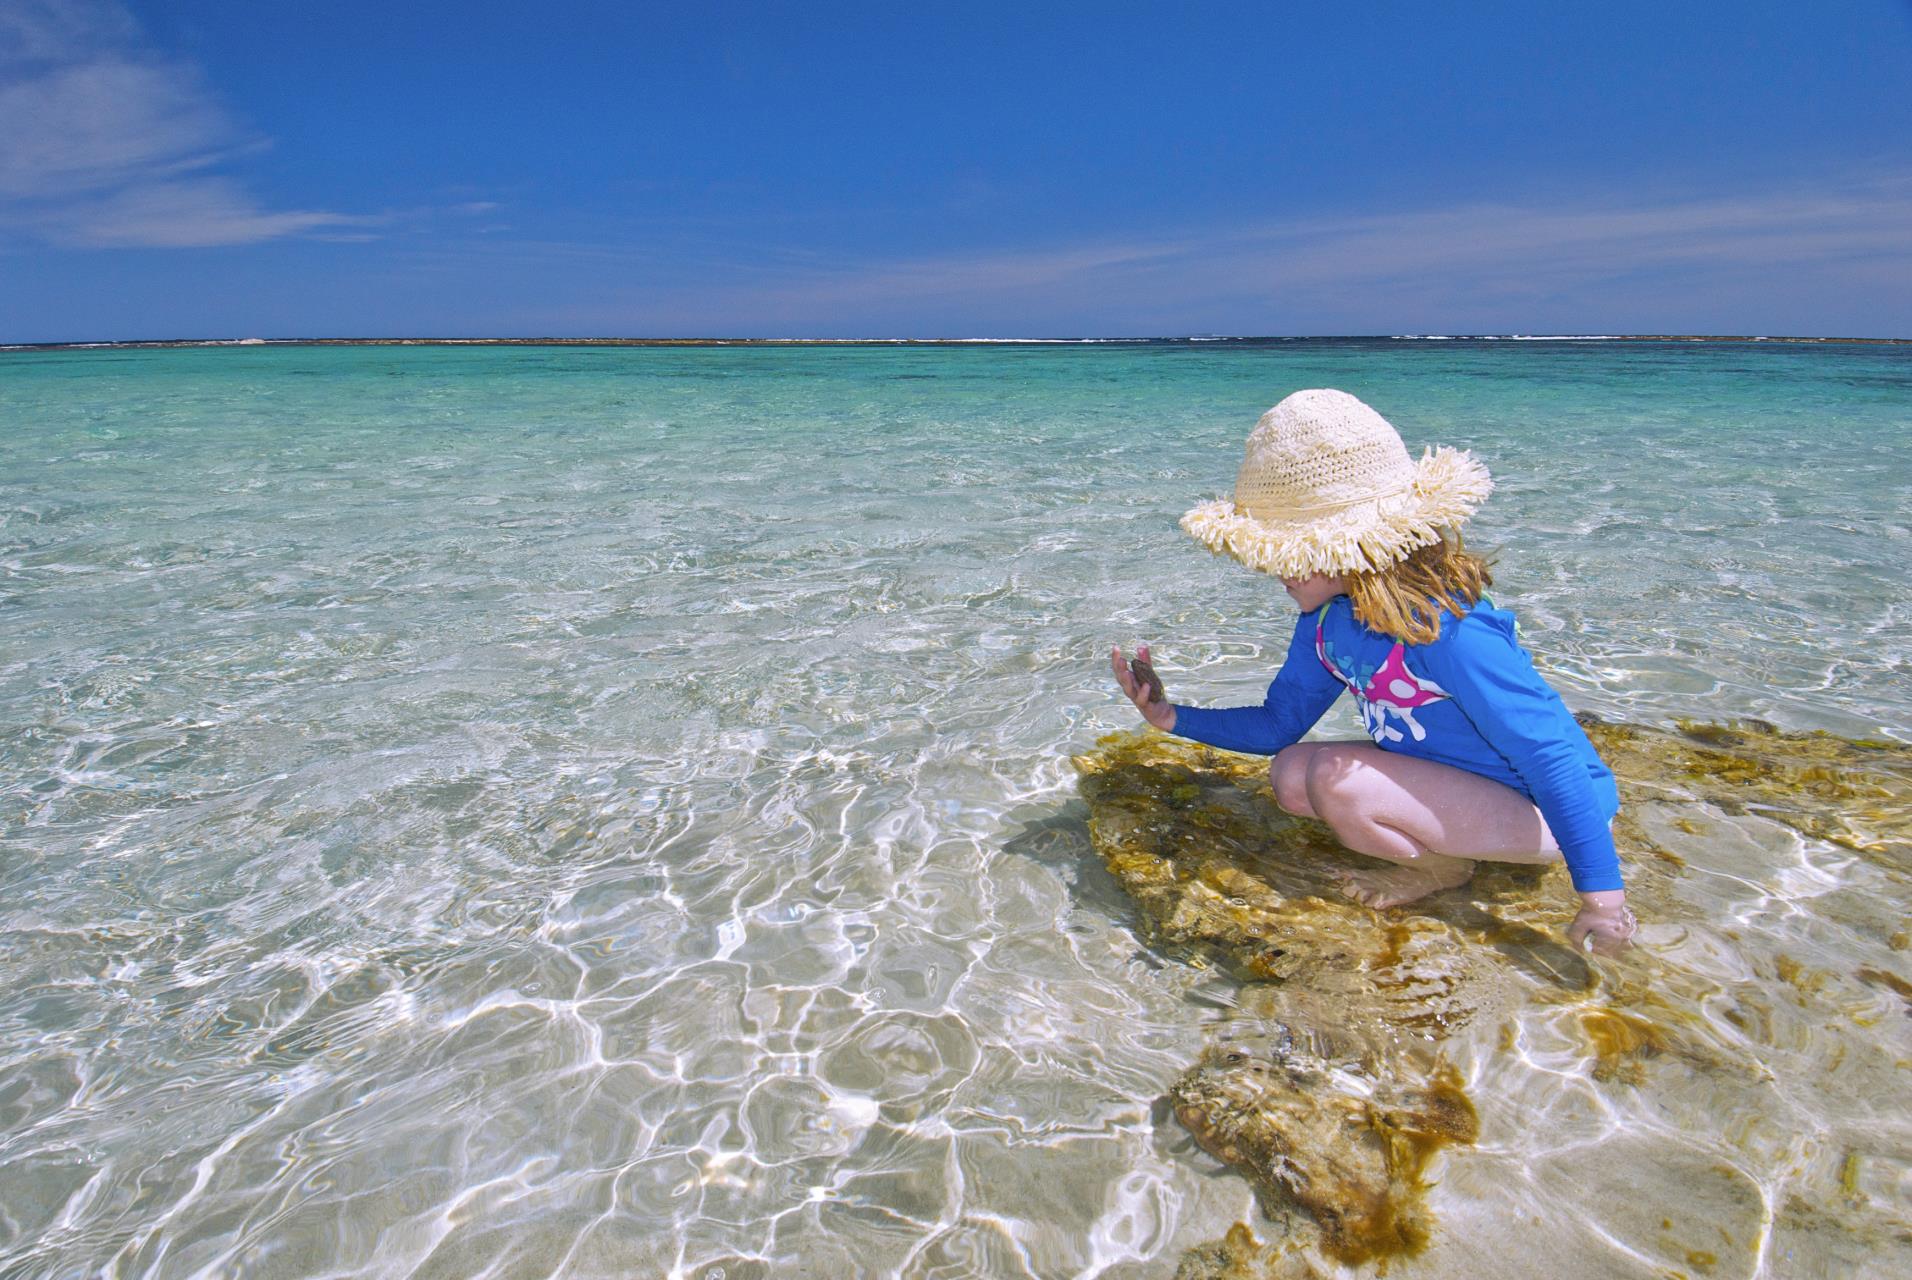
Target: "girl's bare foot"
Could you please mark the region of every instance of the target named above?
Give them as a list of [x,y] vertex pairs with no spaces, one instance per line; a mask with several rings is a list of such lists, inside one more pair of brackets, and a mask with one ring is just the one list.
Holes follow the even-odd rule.
[[1332,873],[1346,896],[1374,908],[1386,908],[1414,901],[1439,891],[1467,883],[1474,873],[1475,863],[1471,860],[1428,854],[1412,864],[1395,864],[1368,870],[1339,870]]

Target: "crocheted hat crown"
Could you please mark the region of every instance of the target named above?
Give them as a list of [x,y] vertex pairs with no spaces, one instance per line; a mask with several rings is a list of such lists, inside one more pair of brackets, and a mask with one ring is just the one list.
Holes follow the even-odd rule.
[[1216,553],[1228,555],[1251,568],[1289,578],[1381,569],[1438,540],[1442,527],[1458,527],[1479,507],[1493,487],[1486,468],[1469,453],[1444,447],[1428,450],[1416,464],[1396,431],[1381,415],[1352,395],[1333,389],[1311,389],[1293,393],[1263,415],[1249,437],[1233,499],[1203,503],[1184,515],[1180,526]]
[[1248,440],[1245,459],[1236,479],[1235,504],[1247,514],[1262,519],[1281,519],[1298,512],[1331,508],[1403,491],[1412,483],[1414,468],[1401,438],[1380,414],[1351,395],[1333,390],[1310,390],[1294,393],[1263,415]]

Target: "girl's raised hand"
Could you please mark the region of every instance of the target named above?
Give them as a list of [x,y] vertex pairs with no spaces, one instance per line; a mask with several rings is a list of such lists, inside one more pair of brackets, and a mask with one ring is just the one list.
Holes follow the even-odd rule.
[[1111,667],[1118,685],[1149,724],[1164,731],[1172,731],[1176,716],[1175,708],[1166,698],[1162,683],[1152,667],[1149,647],[1145,644],[1138,647],[1137,656],[1125,664],[1120,646],[1112,647],[1110,659]]

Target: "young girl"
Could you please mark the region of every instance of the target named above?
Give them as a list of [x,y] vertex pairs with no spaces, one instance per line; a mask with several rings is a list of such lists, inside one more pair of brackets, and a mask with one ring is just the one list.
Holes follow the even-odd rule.
[[[1181,527],[1212,550],[1279,579],[1300,611],[1284,662],[1261,705],[1208,710],[1167,702],[1144,645],[1131,665],[1110,653],[1116,680],[1147,721],[1157,728],[1216,747],[1274,757],[1270,775],[1276,801],[1285,811],[1325,821],[1346,846],[1390,865],[1339,873],[1344,893],[1372,907],[1391,907],[1467,882],[1478,859],[1537,864],[1564,858],[1583,905],[1568,931],[1573,944],[1616,955],[1634,932],[1610,827],[1619,801],[1613,775],[1518,642],[1514,617],[1487,602],[1488,567],[1463,549],[1457,530],[1492,490],[1487,470],[1470,453],[1442,447],[1413,462],[1395,429],[1368,405],[1339,390],[1303,390],[1266,412],[1250,436],[1233,499],[1203,503],[1183,516]],[[1345,689],[1353,693],[1372,742],[1299,742]]]

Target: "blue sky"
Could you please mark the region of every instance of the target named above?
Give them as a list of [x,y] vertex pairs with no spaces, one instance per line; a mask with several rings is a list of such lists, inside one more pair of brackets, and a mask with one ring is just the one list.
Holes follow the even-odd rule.
[[0,0],[0,342],[244,336],[1092,336],[1205,333],[1700,332],[1912,336],[1912,3],[1845,3],[1072,5],[653,4],[333,3],[300,6],[193,0]]

